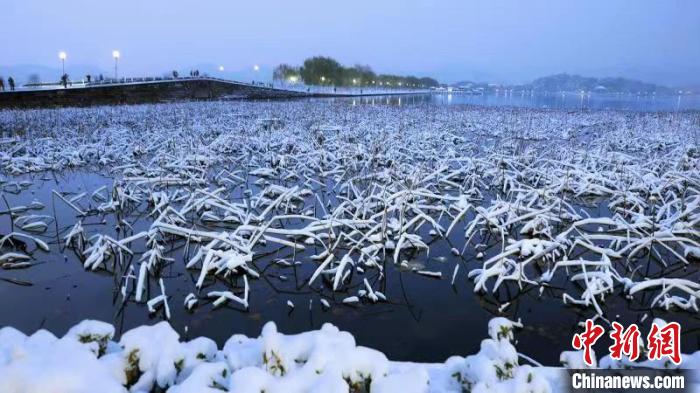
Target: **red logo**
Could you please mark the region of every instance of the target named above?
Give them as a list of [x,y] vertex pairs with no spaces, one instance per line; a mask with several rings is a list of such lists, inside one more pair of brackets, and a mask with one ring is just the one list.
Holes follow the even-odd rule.
[[666,356],[676,365],[680,364],[682,360],[680,349],[680,326],[677,322],[673,322],[661,327],[654,323],[647,337],[649,349],[648,359],[652,360],[656,360]]
[[614,331],[609,334],[615,343],[609,347],[610,355],[614,360],[620,360],[623,354],[627,355],[630,361],[634,361],[638,359],[639,355],[639,342],[640,334],[638,326],[635,324],[630,325],[625,331],[624,328],[619,322],[612,322],[612,326]]
[[[667,357],[677,366],[682,362],[682,355],[680,349],[680,325],[675,321],[662,326],[656,323],[652,324],[651,329],[647,337],[648,351],[647,356],[649,360],[657,360]],[[622,359],[622,355],[626,355],[630,361],[636,361],[640,355],[640,330],[636,324],[632,324],[626,329],[619,322],[612,322],[613,331],[609,334],[614,343],[609,348],[611,358],[617,360]],[[573,348],[579,350],[583,349],[585,365],[593,366],[592,347],[605,332],[603,327],[595,324],[592,319],[587,319],[584,332],[573,335],[572,344]]]
[[593,361],[591,352],[591,348],[604,333],[604,327],[597,325],[589,318],[586,322],[586,327],[584,332],[573,336],[572,343],[573,347],[578,350],[583,349],[584,351],[584,362],[589,366],[593,366]]

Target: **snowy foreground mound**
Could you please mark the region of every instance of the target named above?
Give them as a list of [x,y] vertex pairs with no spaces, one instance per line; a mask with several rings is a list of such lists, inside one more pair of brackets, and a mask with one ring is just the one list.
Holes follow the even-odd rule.
[[[278,332],[275,323],[268,322],[257,339],[235,334],[228,339],[221,351],[211,339],[200,337],[184,343],[167,322],[138,327],[125,333],[118,343],[113,341],[114,327],[104,322],[86,320],[73,327],[60,339],[43,329],[28,337],[10,326],[0,330],[0,391],[7,393],[18,392],[147,392],[156,391],[179,392],[350,392],[445,392],[460,391],[483,392],[549,392],[562,390],[567,382],[562,371],[554,368],[534,367],[519,364],[520,356],[513,345],[513,329],[522,325],[500,317],[491,320],[488,327],[489,337],[482,341],[480,352],[466,357],[453,356],[443,364],[421,364],[390,361],[379,351],[356,345],[354,336],[326,323],[320,330],[285,336]],[[581,352],[564,352],[561,357],[564,364],[570,367],[582,367]],[[684,366],[694,368],[700,366],[700,351],[692,355],[684,355]],[[607,367],[622,366],[605,358],[600,362]],[[661,367],[665,365],[646,363],[647,367]]]
[[465,358],[452,357],[444,364],[426,365],[390,362],[381,352],[357,345],[352,335],[326,323],[320,330],[288,336],[278,333],[275,324],[271,322],[265,325],[259,338],[254,339],[239,335],[231,336],[220,351],[211,339],[201,337],[187,342],[181,342],[178,335],[167,322],[136,328],[125,333],[119,343],[111,341],[115,330],[111,325],[96,321],[84,321],[74,327],[60,340],[44,329],[28,337],[13,328],[3,328],[0,332],[0,392],[39,392],[54,391],[77,392],[144,392],[162,389],[171,392],[312,392],[346,392],[350,391],[397,392],[460,391],[463,387],[478,391],[494,390],[514,391],[516,387],[535,392],[551,392],[549,382],[534,368],[518,365],[518,355],[511,342],[514,324],[503,318],[496,318],[489,324],[490,338],[483,341],[479,353]]

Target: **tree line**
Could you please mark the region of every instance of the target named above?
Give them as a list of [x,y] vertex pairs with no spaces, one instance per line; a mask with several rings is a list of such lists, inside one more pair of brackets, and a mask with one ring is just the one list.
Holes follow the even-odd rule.
[[426,77],[404,76],[385,74],[377,74],[367,65],[357,65],[346,68],[333,58],[320,56],[305,59],[302,66],[294,66],[287,64],[281,64],[273,70],[273,80],[288,83],[304,83],[308,85],[351,86],[414,87],[419,88],[438,87],[440,82],[432,78]]

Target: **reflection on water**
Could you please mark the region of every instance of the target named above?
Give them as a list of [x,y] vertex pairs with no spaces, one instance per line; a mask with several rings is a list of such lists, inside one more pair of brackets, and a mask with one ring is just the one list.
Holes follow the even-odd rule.
[[579,110],[618,110],[652,112],[657,111],[673,111],[700,110],[700,95],[666,96],[642,96],[623,94],[594,94],[554,93],[522,94],[517,93],[509,94],[495,94],[477,95],[455,92],[451,93],[442,93],[411,95],[380,96],[334,99],[343,101],[350,100],[353,105],[365,104],[372,105],[411,105],[428,103],[439,105],[471,105],[501,107],[509,106],[548,109]]

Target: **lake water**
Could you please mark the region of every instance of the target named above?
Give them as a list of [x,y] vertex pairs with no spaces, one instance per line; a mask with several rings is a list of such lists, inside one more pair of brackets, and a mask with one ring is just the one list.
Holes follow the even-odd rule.
[[552,93],[544,94],[540,93],[532,95],[515,93],[506,95],[501,94],[474,95],[455,92],[456,93],[440,93],[424,95],[370,97],[347,99],[358,104],[384,104],[401,105],[423,103],[430,103],[440,105],[472,105],[492,107],[523,107],[545,109],[578,110],[615,110],[653,112],[658,111],[669,112],[695,110],[700,110],[700,95],[666,96],[640,96],[624,94],[588,94],[583,96],[571,93],[561,94]]
[[[274,320],[282,332],[293,333],[318,328],[327,321],[352,332],[359,344],[382,350],[392,359],[431,362],[444,361],[448,356],[476,353],[490,317],[501,316],[523,320],[527,326],[518,335],[518,350],[546,364],[557,365],[560,351],[569,349],[571,336],[577,332],[577,323],[591,315],[586,310],[564,306],[558,288],[567,284],[559,281],[541,295],[536,286],[522,292],[511,286],[504,286],[494,294],[477,295],[473,293],[474,284],[463,275],[481,265],[471,252],[457,258],[449,250],[465,242],[458,230],[447,239],[436,239],[430,242],[430,256],[420,253],[410,260],[411,267],[442,272],[443,279],[434,279],[387,263],[386,277],[380,288],[390,301],[369,305],[344,305],[341,301],[363,287],[361,283],[339,292],[332,292],[328,283],[310,289],[306,283],[317,265],[305,263],[294,267],[282,267],[272,262],[277,259],[292,260],[292,253],[276,251],[276,247],[259,250],[254,265],[261,274],[261,279],[251,281],[251,298],[249,311],[232,303],[215,309],[205,299],[192,311],[186,310],[180,302],[194,287],[200,271],[184,269],[182,243],[173,243],[167,247],[178,262],[170,265],[162,274],[171,300],[171,325],[185,337],[209,336],[221,345],[234,332],[257,336],[265,321]],[[60,335],[82,318],[96,319],[113,323],[119,332],[163,319],[162,311],[149,315],[145,305],[132,302],[122,303],[120,292],[120,274],[86,271],[75,251],[60,246],[62,238],[46,239],[56,250],[38,260],[39,264],[24,270],[0,271],[1,276],[31,282],[33,286],[21,286],[0,282],[0,325],[11,325],[27,331],[45,328]],[[92,191],[103,185],[111,186],[111,178],[84,171],[69,171],[41,176],[21,177],[34,183],[28,190],[32,199],[43,203],[49,208],[36,214],[53,214],[52,205],[57,207],[56,226],[62,235],[72,227],[74,212],[61,206],[62,202],[50,196],[52,188],[74,195]],[[609,296],[605,303],[606,312],[625,324],[639,322],[644,314],[681,322],[685,331],[683,346],[685,351],[700,347],[696,333],[700,327],[697,315],[648,309],[617,294]],[[120,238],[113,215],[96,215],[85,220],[83,225],[90,230]],[[126,218],[136,231],[148,229],[149,221],[141,209]],[[208,280],[208,287],[203,291],[242,288],[240,279],[229,282]],[[456,286],[449,284],[456,258],[461,259],[463,273]],[[10,206],[28,203],[26,196],[6,194]],[[312,248],[295,256],[299,261],[323,250]],[[150,282],[149,299],[160,293],[156,282]],[[331,310],[323,310],[318,300],[323,297],[332,304]],[[364,275],[373,284],[377,279],[377,272],[372,270]],[[607,215],[604,208],[586,209],[592,214]],[[485,250],[486,259],[500,250],[495,247]],[[654,274],[667,274],[678,269],[673,267],[663,271],[654,269]],[[697,267],[682,275],[697,276]],[[286,306],[287,299],[296,304],[293,311]],[[9,229],[5,219],[2,230],[5,234]],[[421,232],[424,238],[430,239],[427,229]],[[504,303],[511,303],[503,312],[499,310]],[[600,353],[604,352],[605,344],[600,343]]]

